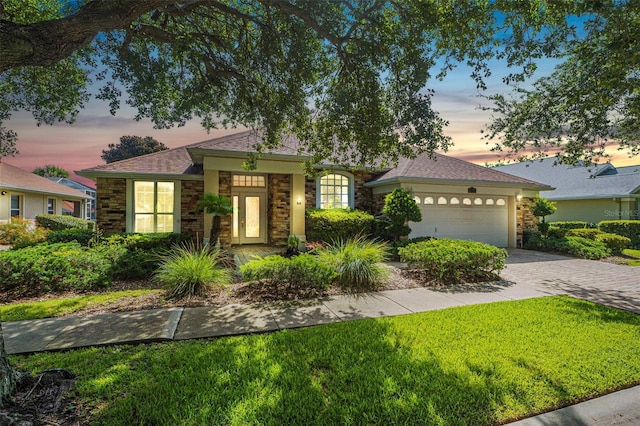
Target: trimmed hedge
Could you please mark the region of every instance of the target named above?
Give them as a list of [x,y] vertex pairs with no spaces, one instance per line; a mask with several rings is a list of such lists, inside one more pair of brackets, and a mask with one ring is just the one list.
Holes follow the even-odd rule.
[[371,235],[375,220],[371,214],[358,210],[336,209],[311,209],[306,211],[306,233],[307,241],[321,241],[330,243],[351,238],[357,235],[367,236]]
[[123,233],[111,234],[103,238],[101,242],[112,245],[122,245],[129,249],[150,250],[169,250],[175,245],[183,244],[192,241],[192,237],[189,235],[173,233],[149,233],[145,234]]
[[400,259],[411,267],[416,267],[425,271],[428,277],[448,281],[459,282],[463,279],[473,281],[491,279],[504,268],[507,255],[507,251],[484,243],[462,240],[440,239],[415,243],[398,249]]
[[94,229],[94,223],[95,222],[66,215],[41,214],[36,216],[36,223],[42,227],[54,231],[77,228],[78,229]]
[[606,233],[597,229],[574,229],[567,231],[566,236],[576,236],[602,242],[610,249],[612,253],[619,253],[624,249],[628,247],[631,241],[629,238],[610,233]]
[[538,233],[534,233],[530,235],[528,240],[524,247],[525,249],[568,254],[581,258],[594,259],[600,259],[611,255],[611,251],[603,241],[593,240],[577,236],[569,236],[558,238],[544,237]]
[[326,264],[321,262],[313,255],[306,253],[301,254],[290,258],[285,258],[279,255],[273,255],[252,260],[241,266],[240,270],[243,280],[248,281],[262,281],[266,280],[274,284],[282,285],[286,285],[290,288],[294,285],[300,287],[317,290],[322,290],[328,288],[336,273],[333,268]]
[[584,221],[556,221],[554,222],[549,222],[549,226],[557,228],[567,230],[573,229],[596,228],[595,224]]
[[616,234],[630,239],[632,247],[640,248],[640,220],[617,220],[613,221],[602,221],[598,223],[598,229],[604,232]]
[[76,228],[72,229],[67,229],[56,231],[50,231],[46,236],[46,241],[50,243],[55,243],[70,242],[75,241],[84,246],[88,246],[95,234],[93,230],[89,229],[79,229]]
[[112,266],[117,263],[126,250],[122,247],[98,247],[89,249],[75,242],[51,244],[45,243],[17,250],[9,250],[0,252],[0,290],[16,290],[27,293],[57,292],[71,290],[84,291],[109,286],[113,280]]

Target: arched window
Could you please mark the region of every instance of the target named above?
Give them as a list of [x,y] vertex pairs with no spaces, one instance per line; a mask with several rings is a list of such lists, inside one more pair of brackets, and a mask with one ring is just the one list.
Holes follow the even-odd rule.
[[494,205],[494,200],[491,198],[487,198],[485,204],[488,205]]
[[353,208],[353,180],[352,176],[345,174],[332,173],[324,176],[320,176],[317,181],[317,206],[322,209],[343,208]]
[[450,204],[455,205],[456,205],[460,204],[460,200],[456,197],[452,197],[450,200]]
[[464,198],[463,199],[463,204],[466,205],[471,205],[471,199],[466,197]]
[[424,200],[424,204],[428,205],[432,205],[434,204],[434,200],[433,197],[425,197]]
[[475,198],[474,201],[474,205],[482,205],[483,203],[483,202],[482,198]]
[[421,202],[421,198],[417,196],[416,197],[415,195],[414,200],[416,203],[416,204],[420,204]]
[[445,197],[439,197],[438,199],[438,203],[439,205],[443,205],[447,204],[447,198]]
[[500,198],[499,198],[496,203],[499,206],[504,206],[506,204],[504,199]]

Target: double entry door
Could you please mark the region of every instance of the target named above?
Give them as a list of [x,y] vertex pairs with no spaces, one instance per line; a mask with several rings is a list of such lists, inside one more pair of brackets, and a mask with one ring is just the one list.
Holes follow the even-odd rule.
[[233,211],[232,224],[232,244],[264,244],[267,242],[266,237],[266,227],[267,223],[266,216],[266,191],[259,191],[251,190],[247,191],[237,190],[232,192]]

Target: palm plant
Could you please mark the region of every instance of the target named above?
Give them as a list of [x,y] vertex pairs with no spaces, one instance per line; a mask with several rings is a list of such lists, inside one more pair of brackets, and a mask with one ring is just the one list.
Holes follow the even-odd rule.
[[210,233],[209,246],[214,247],[218,245],[218,240],[222,230],[221,221],[222,216],[230,215],[233,211],[232,201],[228,197],[221,195],[217,195],[210,193],[206,193],[203,199],[198,204],[198,209],[208,214],[213,214],[213,221]]

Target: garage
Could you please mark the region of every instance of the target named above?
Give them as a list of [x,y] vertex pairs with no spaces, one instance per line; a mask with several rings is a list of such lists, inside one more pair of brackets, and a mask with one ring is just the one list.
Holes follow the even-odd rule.
[[491,196],[448,194],[415,194],[414,198],[422,212],[423,220],[418,223],[412,221],[409,225],[412,230],[410,237],[430,236],[438,238],[448,238],[478,241],[501,247],[507,247],[509,243],[508,199],[504,196]]

